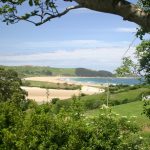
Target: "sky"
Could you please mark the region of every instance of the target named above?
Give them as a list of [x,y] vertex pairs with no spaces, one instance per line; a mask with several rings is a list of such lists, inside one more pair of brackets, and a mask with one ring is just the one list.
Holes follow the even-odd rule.
[[[7,26],[4,23],[0,22],[0,65],[28,65],[45,66],[67,68],[73,68],[82,67],[97,70],[108,70],[113,72],[121,63],[121,59],[131,43],[135,37],[136,28],[138,27],[135,23],[124,21],[121,17],[109,14],[92,11],[84,8],[79,9],[71,11],[66,15],[60,18],[54,19],[47,23],[42,25],[43,26],[35,27],[34,25],[27,22],[20,22],[17,24]],[[135,46],[140,42],[137,38],[128,52],[127,52],[126,56],[132,56],[135,50]],[[62,8],[64,7],[64,3],[59,2],[59,6]],[[69,5],[73,5],[70,2]]]

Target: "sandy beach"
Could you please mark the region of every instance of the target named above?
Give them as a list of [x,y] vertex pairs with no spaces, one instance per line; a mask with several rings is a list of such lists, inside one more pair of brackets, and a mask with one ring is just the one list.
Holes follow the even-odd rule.
[[[46,82],[59,83],[63,83],[74,84],[81,85],[81,90],[70,90],[54,89],[50,89],[48,90],[49,94],[49,100],[51,100],[53,98],[57,98],[61,99],[61,100],[70,98],[74,95],[78,96],[80,93],[84,93],[88,95],[97,94],[95,93],[100,93],[104,92],[104,90],[98,87],[93,87],[93,85],[82,84],[77,82],[73,82],[69,80],[66,79],[69,77],[31,77],[29,78],[24,78],[24,80],[41,81]],[[43,88],[31,87],[23,87],[21,88],[28,92],[28,98],[31,99],[32,99],[40,103],[43,102],[47,101],[46,91],[47,90]]]

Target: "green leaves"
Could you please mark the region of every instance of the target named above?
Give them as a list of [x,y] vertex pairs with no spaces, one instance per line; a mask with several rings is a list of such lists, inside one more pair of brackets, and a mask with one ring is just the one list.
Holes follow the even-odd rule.
[[33,0],[29,0],[29,5],[32,6],[33,6]]
[[128,76],[136,76],[135,72],[134,71],[136,70],[136,66],[133,62],[130,57],[124,57],[122,60],[122,65],[115,70],[117,76],[123,77]]
[[29,5],[31,6],[35,5],[36,6],[40,4],[40,0],[29,0]]
[[19,87],[22,85],[22,81],[21,80],[18,76],[18,75],[15,71],[11,70],[6,70],[2,68],[0,68],[0,102],[10,101],[14,100],[14,101],[16,105],[20,105],[20,101],[21,102],[25,100],[25,95],[26,95],[25,91],[24,91]]
[[134,146],[138,149],[144,148],[142,144],[142,140],[137,136],[138,128],[135,123],[135,120],[125,117],[120,117],[109,109],[100,110],[98,117],[90,118],[82,114],[79,106],[79,102],[74,102],[72,106],[67,110],[63,109],[57,114],[54,112],[55,106],[50,103],[39,105],[35,105],[34,102],[31,102],[32,107],[28,107],[27,111],[23,111],[17,107],[14,103],[10,102],[2,102],[0,105],[1,109],[0,110],[0,149],[20,149],[24,150],[29,149],[54,149],[52,150],[61,149],[66,150],[70,149],[94,150],[101,149],[114,150],[118,149],[119,150],[124,149],[128,150],[135,149]]
[[[1,3],[0,10],[0,14],[1,20],[7,24],[7,25],[12,24],[14,24],[20,21],[20,20],[24,20],[34,24],[37,25],[37,23],[35,23],[35,20],[37,20],[38,17],[40,21],[37,22],[42,22],[49,16],[58,14],[58,12],[54,0],[43,0],[45,1],[37,0],[27,0],[29,1],[21,0],[14,0],[16,1],[8,0],[4,0],[0,2]],[[19,10],[26,8],[28,5],[28,10],[31,10],[23,13]],[[33,19],[34,16],[36,19]]]
[[145,12],[150,12],[150,1],[148,0],[138,0],[138,3],[136,4],[140,5],[138,6],[145,10]]
[[150,84],[150,40],[143,40],[140,45],[139,44],[136,48],[135,57],[137,60],[137,61],[135,64],[133,61],[130,57],[124,57],[122,61],[122,65],[115,70],[117,75],[120,76],[132,76],[134,75],[139,76],[143,75],[146,80],[147,83]]
[[147,81],[147,83],[150,83],[150,40],[143,40],[141,44],[138,46],[137,45],[136,52],[136,57],[138,61],[140,66],[139,71],[144,73],[144,75]]

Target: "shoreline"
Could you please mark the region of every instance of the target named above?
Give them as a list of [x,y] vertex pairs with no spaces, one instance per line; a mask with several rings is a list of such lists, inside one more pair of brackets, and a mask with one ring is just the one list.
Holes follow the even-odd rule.
[[[95,84],[87,83],[89,84],[83,83],[82,83],[74,81],[66,80],[68,81],[64,80],[69,78],[67,77],[63,77],[57,76],[53,77],[49,76],[51,77],[34,77],[24,78],[24,80],[37,81],[49,82],[54,83],[65,83],[70,84],[81,85],[81,90],[71,90],[53,89],[48,89],[49,93],[49,100],[52,100],[52,98],[59,98],[61,100],[68,99],[72,97],[74,95],[78,96],[79,94],[83,93],[87,95],[90,95],[97,94],[105,92],[104,87],[103,85],[103,87],[99,85],[99,86]],[[32,99],[36,101],[42,103],[40,102],[45,102],[47,101],[46,94],[46,89],[42,88],[34,87],[25,87],[25,86],[21,88],[28,92],[28,94],[27,98]]]
[[47,82],[58,83],[63,83],[72,84],[84,86],[90,86],[97,87],[101,88],[99,87],[103,88],[107,87],[107,84],[103,83],[95,83],[87,82],[89,83],[83,82],[72,80],[69,79],[74,78],[96,78],[94,77],[74,77],[64,76],[66,77],[62,76],[64,77],[60,76],[44,76],[42,77],[33,77],[23,78],[24,80],[39,81]]

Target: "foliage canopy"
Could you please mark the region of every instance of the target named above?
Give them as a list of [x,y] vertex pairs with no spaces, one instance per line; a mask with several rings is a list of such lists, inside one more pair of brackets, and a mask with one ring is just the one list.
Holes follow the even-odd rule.
[[8,101],[14,99],[15,99],[16,101],[17,97],[21,100],[18,101],[25,100],[25,98],[26,92],[22,90],[20,86],[22,85],[22,82],[20,78],[19,78],[17,73],[13,70],[5,70],[4,68],[0,68],[0,101]]
[[147,83],[150,83],[150,40],[143,40],[136,48],[135,57],[137,61],[136,63],[129,57],[124,57],[122,61],[122,65],[116,69],[116,71],[117,75],[122,76],[128,76],[126,75],[132,76],[130,75],[139,76],[144,76],[144,79],[145,77]]

